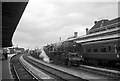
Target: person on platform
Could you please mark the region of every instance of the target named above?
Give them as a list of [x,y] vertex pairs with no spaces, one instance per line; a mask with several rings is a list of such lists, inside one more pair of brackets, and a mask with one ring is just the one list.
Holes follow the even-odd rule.
[[8,57],[7,50],[5,49],[3,49],[3,54],[6,60],[8,59]]
[[8,59],[8,55],[6,51],[5,53],[5,55],[6,61]]

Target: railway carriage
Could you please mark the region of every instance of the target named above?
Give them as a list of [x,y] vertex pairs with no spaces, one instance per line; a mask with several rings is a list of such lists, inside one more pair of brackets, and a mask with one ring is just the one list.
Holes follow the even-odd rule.
[[82,44],[82,45],[84,49],[83,58],[87,61],[97,63],[95,64],[102,63],[106,63],[106,62],[110,64],[120,63],[120,39],[107,39],[109,40],[104,40],[92,42],[87,42]]
[[81,36],[71,41],[76,41],[77,43],[81,43],[82,46],[84,50],[82,57],[83,56],[85,62],[97,64],[101,64],[105,63],[105,64],[107,63],[111,65],[114,64],[120,64],[120,35],[119,37],[120,33],[120,17],[115,19],[108,21],[110,20],[103,20],[95,22],[95,25],[88,31],[86,31],[86,34],[88,35]]

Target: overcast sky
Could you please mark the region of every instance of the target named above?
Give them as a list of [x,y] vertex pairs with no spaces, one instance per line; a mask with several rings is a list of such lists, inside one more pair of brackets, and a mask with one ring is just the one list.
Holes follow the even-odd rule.
[[90,29],[94,24],[94,21],[104,19],[113,19],[118,17],[118,2],[107,2],[110,0],[108,0],[105,2],[94,2],[96,1],[90,2],[80,2],[80,0],[29,0],[29,2],[26,8],[18,25],[13,37],[13,43],[15,46],[17,45],[21,47],[30,48],[34,48],[38,47],[39,48],[43,46],[44,45],[57,42],[59,41],[59,37],[63,38],[62,39],[62,40],[66,40],[69,37],[73,36],[73,32],[78,32],[78,36],[85,35],[85,29],[88,28]]

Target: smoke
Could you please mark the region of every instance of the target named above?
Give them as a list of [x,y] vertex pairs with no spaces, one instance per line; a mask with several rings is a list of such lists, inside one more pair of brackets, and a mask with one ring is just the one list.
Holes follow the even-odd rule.
[[45,50],[40,50],[43,52],[39,55],[39,59],[40,58],[44,59],[42,60],[48,63],[50,63],[49,57],[48,57],[44,51]]
[[44,61],[48,63],[50,63],[50,62],[49,58],[43,58],[43,62]]

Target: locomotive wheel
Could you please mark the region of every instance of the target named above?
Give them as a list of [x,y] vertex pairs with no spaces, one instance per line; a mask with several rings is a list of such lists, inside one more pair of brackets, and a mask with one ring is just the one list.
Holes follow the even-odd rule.
[[79,64],[77,64],[76,67],[79,67]]
[[117,63],[113,61],[110,61],[106,63],[108,64],[106,65],[111,66],[115,66],[116,64]]
[[65,61],[65,65],[70,66],[71,64],[69,60],[70,59],[66,59]]
[[76,65],[76,67],[79,67],[80,63],[81,62],[77,62]]

